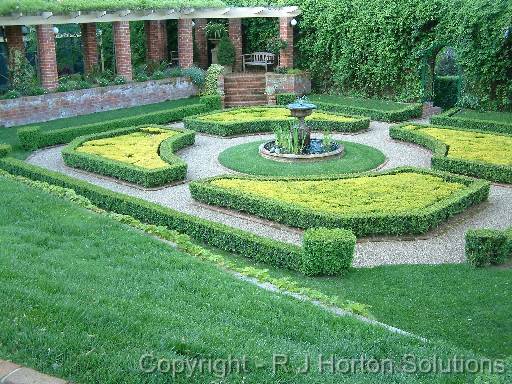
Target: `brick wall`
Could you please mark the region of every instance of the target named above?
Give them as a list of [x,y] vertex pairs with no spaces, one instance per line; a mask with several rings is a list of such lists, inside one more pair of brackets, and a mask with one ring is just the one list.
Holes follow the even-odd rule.
[[86,73],[90,73],[98,64],[98,47],[96,33],[96,23],[85,23],[80,25],[81,29],[83,50],[84,65],[84,69]]
[[237,72],[241,71],[242,67],[242,57],[243,51],[242,34],[242,30],[241,19],[237,18],[235,19],[229,19],[229,36],[235,48],[235,63],[233,66],[233,71]]
[[58,77],[55,44],[55,35],[53,29],[53,25],[37,25],[36,29],[38,45],[39,70],[42,87],[49,90],[55,89],[58,85]]
[[195,40],[199,56],[198,59],[198,63],[197,63],[200,68],[207,69],[209,61],[208,58],[207,39],[206,34],[204,29],[207,24],[207,19],[196,19],[195,36]]
[[124,77],[127,81],[131,81],[133,76],[132,69],[131,56],[130,29],[129,22],[125,21],[113,22],[114,42],[115,49],[116,69],[118,75]]
[[51,120],[65,117],[69,117],[98,112],[161,102],[163,101],[184,98],[197,95],[198,91],[189,78],[181,77],[169,79],[89,89],[27,97],[9,100],[0,100],[0,126],[14,126]]
[[280,38],[288,43],[288,47],[280,51],[280,66],[287,68],[293,68],[294,64],[294,35],[293,28],[290,21],[294,18],[286,17],[281,17],[280,20]]
[[193,21],[190,19],[178,19],[178,48],[179,64],[181,68],[189,68],[193,66]]

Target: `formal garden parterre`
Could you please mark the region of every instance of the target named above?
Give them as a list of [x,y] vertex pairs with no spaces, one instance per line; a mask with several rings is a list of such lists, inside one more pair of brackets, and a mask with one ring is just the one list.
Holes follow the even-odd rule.
[[[53,3],[24,0],[0,5],[0,112],[0,177],[0,289],[5,314],[0,321],[0,382],[22,383],[24,370],[7,369],[4,359],[74,383],[162,382],[423,383],[507,384],[512,381],[511,267],[512,263],[512,106],[510,67],[512,47],[511,7],[507,2],[473,1],[395,4],[384,0],[299,1],[295,2],[160,0],[148,1],[84,2],[68,0]],[[243,358],[249,369],[176,371],[173,366],[205,363]],[[330,359],[353,359],[362,365],[346,372],[304,369],[304,363]],[[438,372],[434,360],[446,366],[455,356],[464,360],[462,370]],[[369,362],[390,361],[394,369],[373,371]],[[403,370],[422,361],[429,369]],[[287,360],[275,366],[276,352]]]

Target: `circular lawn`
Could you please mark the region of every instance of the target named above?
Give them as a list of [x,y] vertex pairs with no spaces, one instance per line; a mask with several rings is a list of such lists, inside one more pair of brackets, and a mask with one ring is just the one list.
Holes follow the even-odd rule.
[[377,168],[385,162],[386,158],[384,154],[376,148],[356,143],[344,141],[339,142],[345,146],[345,153],[343,157],[338,157],[333,159],[302,162],[282,162],[264,158],[259,153],[259,146],[266,141],[256,141],[235,146],[227,149],[219,155],[219,162],[226,168],[245,174],[267,176],[294,176],[327,175],[353,173],[368,171]]

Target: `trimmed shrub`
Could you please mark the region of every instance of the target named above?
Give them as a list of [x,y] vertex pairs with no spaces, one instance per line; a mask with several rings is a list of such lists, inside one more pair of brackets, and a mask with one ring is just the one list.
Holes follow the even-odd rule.
[[[185,128],[214,135],[225,136],[267,132],[272,132],[279,124],[285,128],[289,128],[289,123],[294,118],[278,118],[264,117],[246,121],[235,119],[223,121],[207,120],[203,118],[214,114],[239,112],[247,112],[256,111],[278,109],[283,107],[253,107],[247,108],[230,109],[229,111],[219,110],[199,115],[184,118]],[[369,128],[370,120],[367,118],[359,116],[350,116],[333,113],[328,113],[329,115],[349,118],[351,121],[337,121],[316,119],[307,120],[307,124],[314,130],[322,131],[327,130],[338,132],[357,132]],[[323,111],[318,111],[324,113]]]
[[281,94],[277,94],[276,97],[276,101],[278,105],[287,105],[292,103],[297,100],[297,95],[296,95],[292,93],[283,93]]
[[109,131],[132,126],[166,124],[175,121],[181,120],[188,116],[204,113],[211,109],[208,108],[219,105],[217,100],[208,98],[200,103],[191,105],[132,116],[123,118],[108,120],[103,122],[76,126],[49,131],[43,131],[37,126],[32,126],[18,129],[18,135],[21,145],[26,149],[36,149],[54,145],[65,144],[80,136]]
[[512,242],[512,237],[507,237],[507,233],[504,231],[488,229],[468,230],[465,237],[466,240],[465,251],[468,262],[475,267],[482,267],[491,264],[496,265],[504,263],[510,255],[510,246]]
[[465,117],[462,115],[457,115],[463,110],[460,108],[453,108],[443,113],[431,117],[431,123],[443,126],[456,127],[462,129],[497,132],[498,133],[512,134],[512,121],[507,123],[507,122],[487,120],[481,120]]
[[356,237],[351,231],[340,229],[313,228],[305,231],[303,244],[304,250],[301,269],[304,274],[309,275],[339,275],[348,270],[351,266],[354,255],[356,242]]
[[[396,126],[390,128],[390,137],[394,139],[409,142],[423,146],[429,149],[433,152],[431,163],[434,169],[450,172],[463,175],[476,177],[500,183],[512,183],[512,166],[498,165],[477,161],[459,159],[447,157],[450,148],[445,143],[417,130],[427,127],[437,127],[435,126],[415,126],[418,128],[412,129],[410,124],[403,124]],[[460,128],[446,127],[438,127],[437,128],[448,129],[453,129],[457,130]],[[482,131],[472,131],[476,133],[490,133]]]
[[[295,227],[305,229],[321,227],[350,229],[356,236],[418,234],[424,233],[445,221],[450,217],[460,213],[469,207],[477,204],[487,199],[490,188],[490,183],[442,172],[410,167],[403,167],[384,172],[338,176],[304,177],[300,178],[225,176],[220,176],[190,183],[189,187],[193,198],[207,204],[215,205],[253,214],[271,220]],[[336,180],[341,179],[367,177],[376,177],[384,175],[393,175],[408,172],[437,176],[448,182],[459,183],[466,186],[447,197],[425,208],[414,208],[407,212],[396,213],[390,212],[353,213],[349,214],[324,212],[311,209],[307,207],[253,195],[232,189],[222,188],[211,183],[218,179],[235,179],[273,181]]]
[[[139,131],[143,128],[147,128],[149,126],[141,126],[120,129],[86,136],[82,136],[72,141],[62,152],[63,157],[65,164],[71,167],[80,169],[119,179],[148,188],[157,187],[181,180],[185,179],[187,171],[187,164],[173,153],[187,146],[194,144],[195,138],[195,132],[186,130],[174,130],[181,132],[179,135],[168,138],[161,143],[159,149],[160,157],[169,164],[163,168],[149,169],[99,156],[94,154],[76,151],[80,146],[89,141],[125,135]],[[150,126],[152,127],[165,129],[165,127]]]
[[5,157],[12,151],[12,149],[11,145],[7,144],[0,144],[0,158]]
[[207,96],[202,96],[200,100],[201,102],[207,109],[209,111],[221,110],[222,108],[222,99],[220,96],[216,95],[209,95]]

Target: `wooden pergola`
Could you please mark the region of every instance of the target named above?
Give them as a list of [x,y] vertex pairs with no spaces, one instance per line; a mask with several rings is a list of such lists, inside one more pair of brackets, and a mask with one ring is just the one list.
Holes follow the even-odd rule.
[[52,90],[58,86],[57,62],[55,50],[55,38],[54,25],[75,23],[81,26],[84,55],[84,67],[86,72],[91,71],[98,63],[98,50],[96,38],[96,23],[113,22],[113,31],[117,74],[124,77],[127,81],[132,81],[132,69],[129,22],[134,21],[145,21],[147,56],[148,61],[159,61],[164,59],[167,48],[167,39],[164,27],[164,20],[178,20],[178,59],[180,67],[187,68],[193,66],[193,27],[196,26],[196,43],[200,54],[199,65],[205,67],[208,61],[206,36],[204,30],[208,19],[229,19],[229,36],[235,46],[236,54],[235,71],[241,67],[242,47],[242,36],[241,19],[246,18],[278,18],[280,22],[280,38],[288,43],[286,48],[281,51],[281,65],[285,67],[293,67],[293,19],[301,13],[298,6],[287,6],[285,7],[244,7],[163,9],[75,11],[66,13],[55,13],[47,11],[31,13],[14,12],[8,15],[0,15],[0,26],[4,27],[4,36],[9,49],[24,50],[22,26],[36,26],[38,44],[39,70],[42,86],[47,89]]

